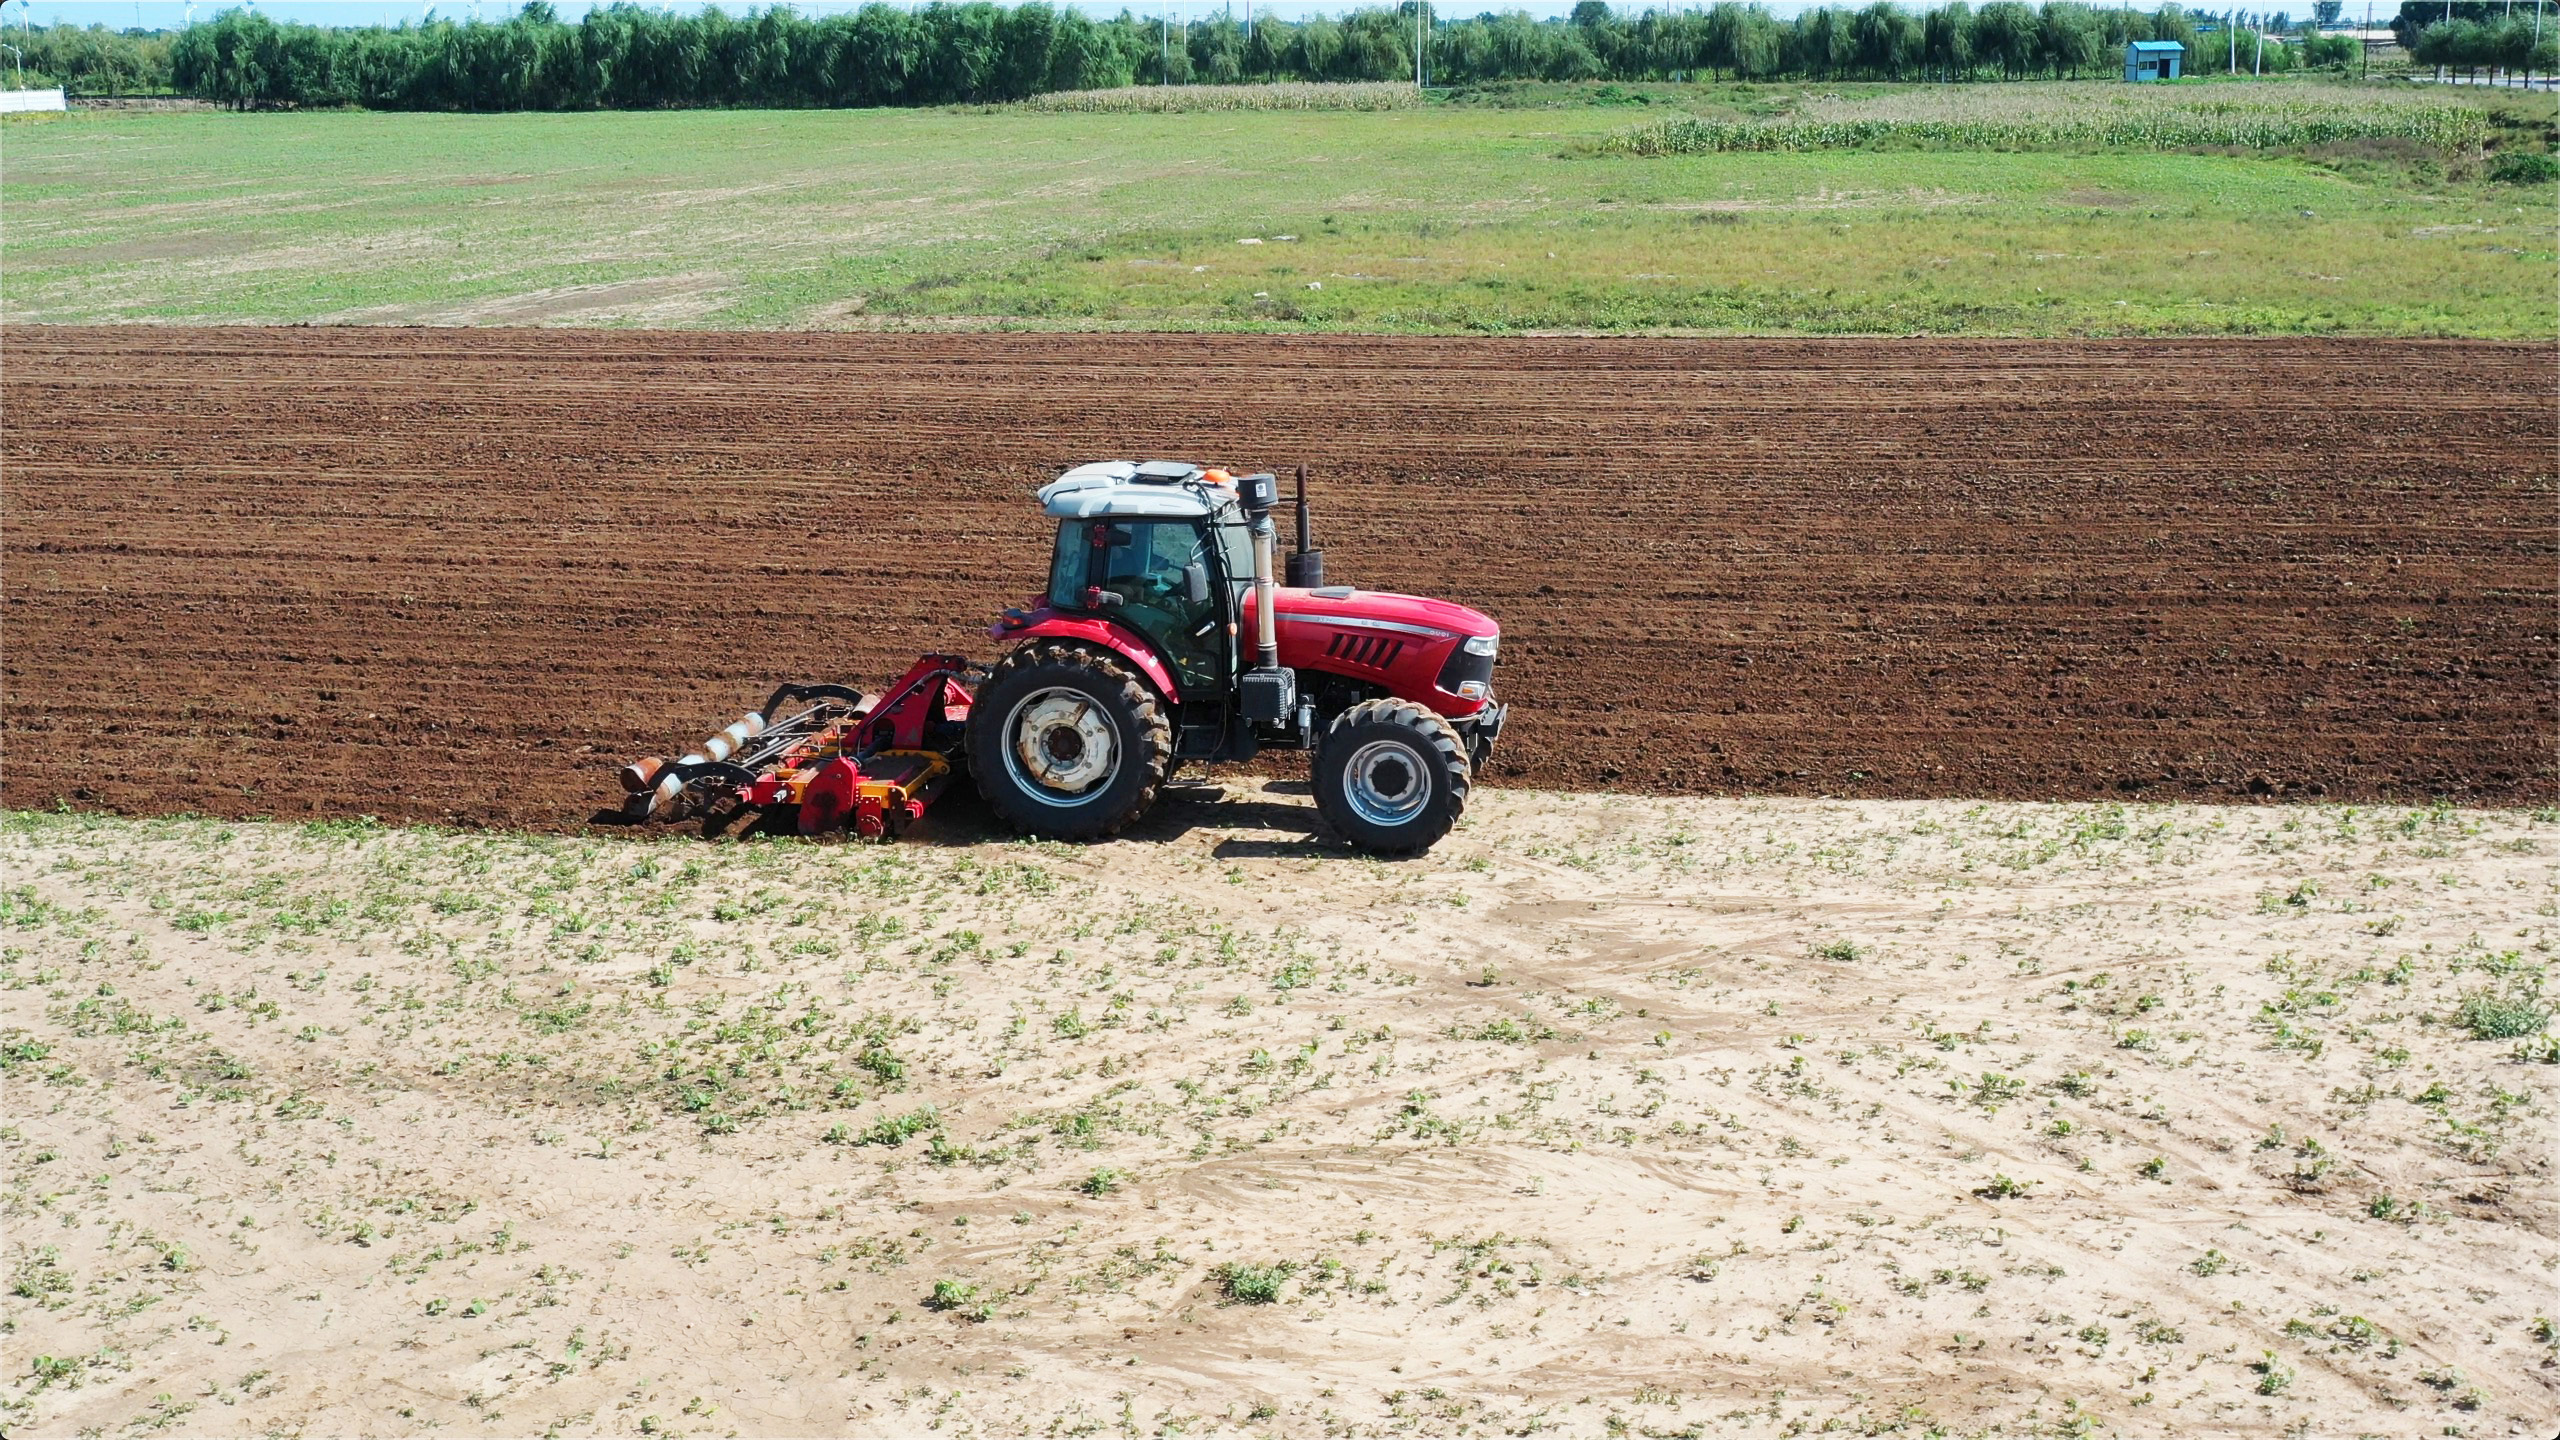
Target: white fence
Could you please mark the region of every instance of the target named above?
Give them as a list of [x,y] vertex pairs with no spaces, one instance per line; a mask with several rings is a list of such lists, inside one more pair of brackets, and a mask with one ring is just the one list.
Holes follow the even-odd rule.
[[0,113],[10,113],[67,110],[65,92],[62,88],[0,90]]

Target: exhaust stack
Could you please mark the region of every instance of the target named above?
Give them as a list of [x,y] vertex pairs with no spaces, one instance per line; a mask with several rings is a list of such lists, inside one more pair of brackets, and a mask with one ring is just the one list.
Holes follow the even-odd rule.
[[1256,664],[1238,677],[1238,703],[1244,720],[1272,726],[1284,723],[1297,709],[1295,673],[1279,665],[1277,639],[1276,532],[1271,513],[1278,503],[1277,476],[1265,473],[1242,477],[1237,494],[1247,517],[1253,550]]
[[1311,513],[1307,497],[1305,468],[1302,464],[1295,471],[1295,505],[1296,539],[1295,549],[1286,559],[1286,585],[1293,588],[1319,588],[1325,584],[1322,550],[1312,548]]

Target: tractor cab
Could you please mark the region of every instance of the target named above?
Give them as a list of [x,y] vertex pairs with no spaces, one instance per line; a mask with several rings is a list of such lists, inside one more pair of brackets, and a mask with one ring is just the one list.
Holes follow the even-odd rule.
[[1141,635],[1170,668],[1184,702],[1218,703],[1232,686],[1238,663],[1236,624],[1253,586],[1253,552],[1246,513],[1221,474],[1174,462],[1107,462],[1077,467],[1040,491],[1044,511],[1059,522],[1045,602],[1054,611],[1105,617]]

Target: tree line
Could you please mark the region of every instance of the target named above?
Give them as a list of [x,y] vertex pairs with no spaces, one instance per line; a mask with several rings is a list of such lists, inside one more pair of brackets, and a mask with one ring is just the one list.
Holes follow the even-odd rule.
[[16,86],[22,73],[28,85],[65,85],[74,95],[111,96],[172,93],[172,36],[169,32],[113,31],[102,25],[55,24],[44,27],[0,31],[0,40],[21,51],[19,56],[0,58],[0,83]]
[[[1293,22],[1218,17],[1174,26],[1127,11],[1103,20],[1034,0],[1009,8],[987,3],[878,4],[813,18],[781,6],[732,15],[714,7],[686,16],[619,2],[570,24],[537,0],[505,20],[339,28],[280,22],[241,8],[169,35],[61,25],[24,33],[27,67],[88,94],[171,91],[229,105],[483,111],[693,107],[843,107],[1003,102],[1051,91],[1162,83],[1409,80],[1415,76],[1416,14],[1409,3]],[[1782,21],[1760,5],[1727,0],[1687,10],[1616,11],[1599,0],[1582,0],[1568,19],[1539,21],[1519,12],[1430,21],[1422,63],[1434,86],[1515,81],[1739,79],[1957,81],[2115,75],[2126,40],[2169,40],[2187,45],[2191,73],[2221,69],[2224,47],[2197,37],[2199,17],[2167,4],[2155,10],[2006,0],[1914,10],[1883,0],[1858,8],[1820,7]],[[2268,47],[2274,68],[2349,62],[2352,42]]]
[[2417,63],[2453,70],[2530,75],[2560,67],[2560,25],[2546,25],[2538,40],[2530,18],[2510,16],[2503,18],[2461,19],[2431,25],[2420,31],[2410,52]]

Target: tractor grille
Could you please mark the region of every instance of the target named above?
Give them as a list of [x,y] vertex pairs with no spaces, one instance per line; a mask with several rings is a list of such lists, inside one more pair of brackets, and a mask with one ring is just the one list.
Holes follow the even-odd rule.
[[1404,647],[1404,640],[1392,636],[1343,632],[1334,635],[1328,645],[1327,656],[1354,666],[1384,670],[1391,666]]

